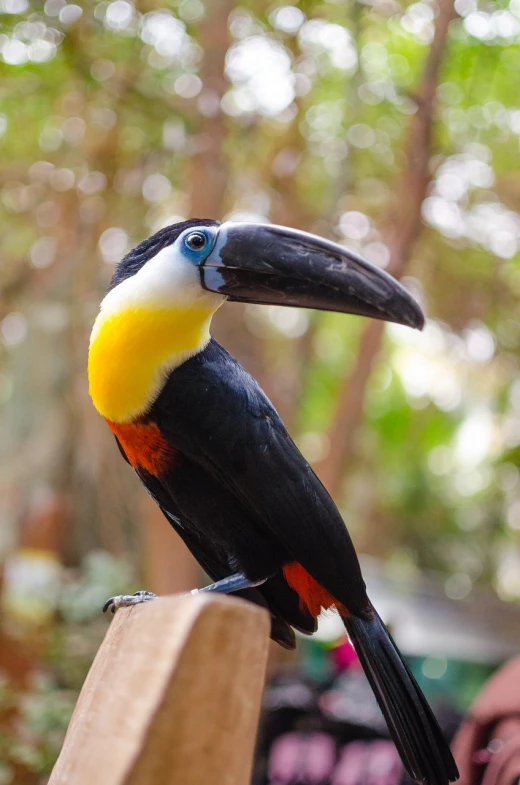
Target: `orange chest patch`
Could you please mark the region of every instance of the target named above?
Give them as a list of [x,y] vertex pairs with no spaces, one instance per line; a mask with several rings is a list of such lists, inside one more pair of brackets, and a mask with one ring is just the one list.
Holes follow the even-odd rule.
[[137,421],[132,423],[114,423],[107,419],[107,423],[121,445],[130,463],[134,469],[142,468],[155,476],[159,476],[175,462],[178,453],[167,441],[156,424],[152,422]]

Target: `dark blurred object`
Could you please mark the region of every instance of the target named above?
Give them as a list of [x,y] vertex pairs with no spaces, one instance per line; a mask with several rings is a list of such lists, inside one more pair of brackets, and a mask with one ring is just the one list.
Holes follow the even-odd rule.
[[460,773],[460,785],[513,785],[520,780],[520,657],[507,663],[491,677],[479,695],[455,737],[453,748]]
[[[346,692],[357,701],[343,699],[343,691],[349,678],[346,674],[328,684],[319,686],[298,673],[277,678],[266,691],[263,717],[252,785],[360,785],[365,782],[375,785],[399,785],[404,771],[394,744],[389,740],[384,720],[361,670],[356,668],[351,678],[358,684]],[[350,711],[344,711],[346,702]]]
[[[338,646],[326,652],[327,666],[318,675],[313,664],[314,679],[307,675],[310,671],[303,666],[290,673],[281,674],[273,679],[266,690],[252,785],[410,785],[412,781],[406,776],[394,745],[388,735],[386,724],[351,646],[345,639]],[[450,740],[461,716],[445,704],[436,714],[446,738]]]

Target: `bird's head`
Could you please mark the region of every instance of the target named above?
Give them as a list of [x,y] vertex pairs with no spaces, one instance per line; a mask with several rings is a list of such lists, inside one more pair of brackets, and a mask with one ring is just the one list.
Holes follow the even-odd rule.
[[223,301],[210,295],[216,294],[233,301],[303,307],[352,313],[402,324],[421,329],[424,323],[424,318],[418,305],[402,285],[382,270],[344,247],[305,232],[274,225],[228,222],[221,224],[215,221],[197,219],[176,224],[160,231],[131,251],[120,263],[114,274],[109,291],[117,290],[117,297],[133,293],[136,299],[157,299],[179,304],[210,303],[216,307]]
[[208,295],[202,287],[198,270],[200,265],[212,250],[220,225],[216,221],[195,219],[168,226],[141,243],[124,257],[116,268],[101,309],[112,308],[116,301],[166,305],[177,306],[210,303],[216,307],[222,303],[225,298],[216,298]]
[[[228,222],[221,224],[211,220],[191,220],[165,228],[140,244],[121,261],[115,272],[92,333],[89,361],[90,388],[95,405],[109,419],[128,420],[146,410],[160,388],[165,374],[203,348],[209,339],[209,326],[212,315],[225,300],[313,308],[351,313],[422,328],[425,320],[418,305],[402,285],[383,271],[342,246],[307,233],[274,225]],[[123,376],[132,378],[126,395],[122,395]],[[115,375],[119,375],[119,385],[115,385]]]

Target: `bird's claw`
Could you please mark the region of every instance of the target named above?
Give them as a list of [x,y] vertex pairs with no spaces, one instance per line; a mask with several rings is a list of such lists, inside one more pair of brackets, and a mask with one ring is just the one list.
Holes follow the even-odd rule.
[[136,592],[132,595],[119,595],[109,598],[103,606],[103,614],[110,608],[111,612],[114,613],[118,608],[131,606],[149,601],[157,597],[157,595],[151,592],[141,590]]

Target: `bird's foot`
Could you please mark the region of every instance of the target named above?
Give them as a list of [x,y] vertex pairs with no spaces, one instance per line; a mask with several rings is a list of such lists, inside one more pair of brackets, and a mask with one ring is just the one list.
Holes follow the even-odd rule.
[[201,593],[220,593],[227,594],[242,590],[259,586],[266,582],[269,578],[260,579],[256,581],[251,580],[241,573],[236,573],[207,586],[197,589],[192,589],[188,596],[197,595]]
[[157,595],[151,592],[141,590],[131,595],[120,595],[109,598],[103,607],[103,614],[110,608],[111,612],[114,613],[119,608],[124,607],[128,607],[155,599]]

